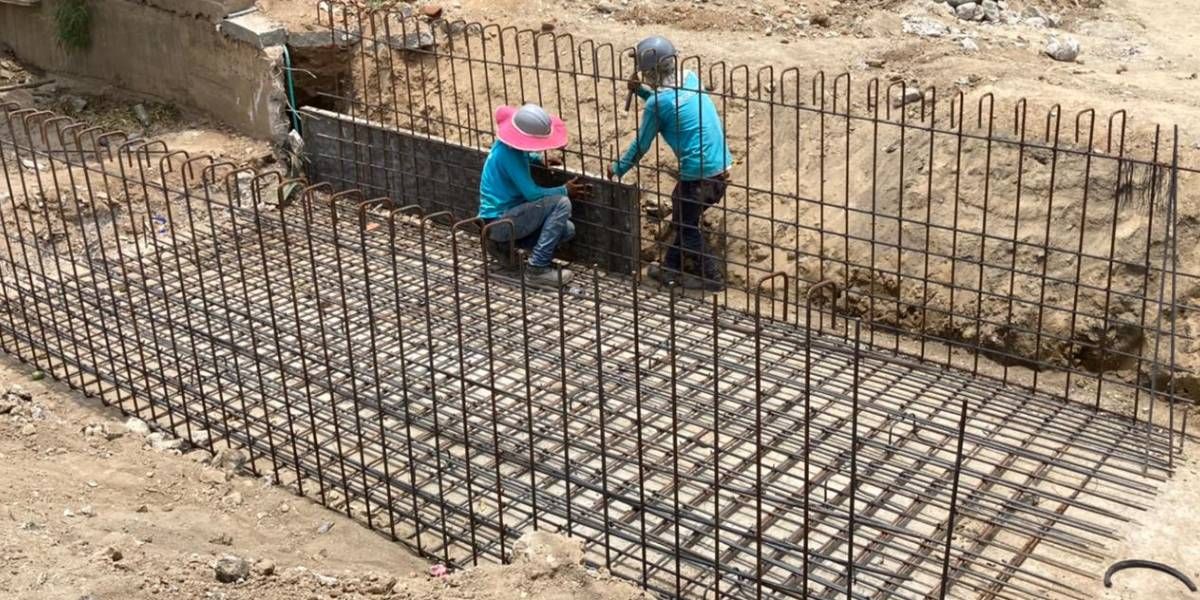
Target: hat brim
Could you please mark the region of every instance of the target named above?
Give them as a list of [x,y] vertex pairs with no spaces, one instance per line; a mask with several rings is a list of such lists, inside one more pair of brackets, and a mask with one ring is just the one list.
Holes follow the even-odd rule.
[[568,140],[568,133],[565,123],[559,118],[551,116],[551,133],[546,136],[534,136],[523,133],[512,123],[512,118],[518,108],[508,106],[502,106],[496,109],[495,116],[497,131],[497,137],[506,144],[518,150],[530,152],[538,152],[566,147]]

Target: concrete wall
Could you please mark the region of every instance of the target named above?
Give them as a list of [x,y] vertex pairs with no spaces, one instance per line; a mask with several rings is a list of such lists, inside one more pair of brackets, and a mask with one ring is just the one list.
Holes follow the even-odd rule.
[[[127,0],[107,0],[87,3],[93,15],[91,48],[81,53],[68,53],[58,44],[53,16],[58,0],[46,0],[33,8],[0,3],[0,41],[12,48],[19,59],[50,72],[64,74],[100,85],[112,85],[134,96],[153,98],[208,115],[246,134],[264,139],[279,134],[285,119],[281,113],[283,90],[276,73],[277,54],[227,39],[217,30],[216,21],[226,9],[234,10],[247,4],[247,0],[204,0],[196,2],[158,0],[150,4]],[[177,12],[154,5],[187,7],[185,12]]]
[[[458,219],[474,217],[478,207],[478,185],[486,152],[435,138],[386,127],[311,107],[300,109],[309,179],[315,182],[328,182],[337,190],[360,189],[370,198],[387,196],[400,205],[420,204],[428,213],[449,210]],[[616,272],[629,273],[637,269],[640,207],[637,187],[598,179],[589,179],[594,191],[590,200],[574,202],[572,219],[577,229],[576,239],[562,250],[562,256]],[[557,185],[574,175],[565,172],[542,169],[534,177],[543,185]]]

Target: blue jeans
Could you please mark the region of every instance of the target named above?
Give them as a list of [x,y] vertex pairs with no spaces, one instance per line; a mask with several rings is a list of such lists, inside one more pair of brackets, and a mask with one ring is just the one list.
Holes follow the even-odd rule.
[[675,231],[675,237],[664,258],[664,266],[666,270],[684,272],[684,261],[690,257],[699,271],[698,275],[705,279],[720,281],[722,277],[713,256],[708,249],[700,228],[701,217],[706,209],[719,202],[725,194],[727,183],[724,179],[711,178],[693,181],[679,181],[672,192],[673,211],[672,218]]
[[493,241],[504,243],[512,240],[522,247],[532,247],[529,264],[534,267],[546,267],[550,265],[555,251],[560,244],[573,238],[575,234],[575,226],[570,220],[572,206],[569,198],[562,196],[553,196],[521,204],[507,211],[501,218],[511,220],[513,227],[502,226],[492,227],[488,235]]

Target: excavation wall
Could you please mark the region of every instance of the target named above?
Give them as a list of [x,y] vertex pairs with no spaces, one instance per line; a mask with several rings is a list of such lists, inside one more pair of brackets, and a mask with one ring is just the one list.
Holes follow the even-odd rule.
[[228,39],[217,30],[215,20],[252,2],[245,0],[213,0],[187,3],[162,1],[145,3],[116,0],[88,3],[92,14],[92,46],[84,52],[67,52],[57,40],[54,16],[57,0],[48,0],[32,7],[0,4],[0,41],[10,46],[19,59],[44,70],[96,82],[98,86],[113,85],[125,92],[175,104],[184,109],[206,114],[246,134],[264,138],[278,133],[285,122],[279,113],[284,93],[275,74],[278,53]]

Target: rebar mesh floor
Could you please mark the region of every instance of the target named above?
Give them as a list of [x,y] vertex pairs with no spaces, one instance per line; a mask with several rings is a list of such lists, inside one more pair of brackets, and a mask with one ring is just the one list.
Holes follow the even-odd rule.
[[[118,395],[126,407],[197,441],[227,437],[250,448],[256,468],[425,552],[461,564],[507,558],[516,537],[536,526],[582,537],[589,561],[665,594],[690,597],[936,598],[946,568],[950,598],[1082,598],[1071,582],[1096,576],[1106,542],[1150,500],[1166,469],[1163,439],[1123,418],[838,343],[818,336],[806,347],[803,328],[765,320],[756,334],[751,317],[655,289],[635,289],[626,278],[583,275],[568,293],[536,292],[482,275],[477,242],[463,238],[456,253],[447,230],[397,222],[393,239],[387,221],[371,215],[364,233],[351,210],[334,221],[321,204],[312,211],[232,208],[202,236],[171,232],[56,262],[57,277],[37,263],[54,260],[9,234],[7,266],[22,302],[7,302],[4,334],[72,367],[80,382]],[[954,488],[962,407],[966,407],[955,531],[945,531]]]

